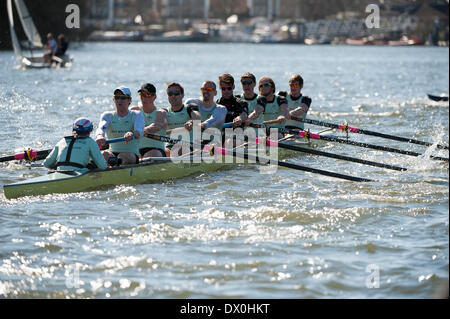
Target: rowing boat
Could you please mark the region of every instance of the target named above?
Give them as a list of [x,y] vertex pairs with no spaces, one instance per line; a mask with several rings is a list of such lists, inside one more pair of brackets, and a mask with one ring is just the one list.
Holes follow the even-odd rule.
[[[41,195],[56,193],[70,193],[88,191],[120,185],[133,185],[162,182],[180,178],[200,173],[211,172],[226,168],[235,166],[239,161],[235,158],[228,156],[211,156],[208,153],[207,156],[195,156],[172,158],[148,158],[138,164],[115,167],[109,168],[105,170],[92,170],[85,173],[81,173],[76,171],[55,171],[45,175],[6,185],[3,186],[5,197],[9,199],[26,196]],[[279,159],[286,158],[299,153],[294,151],[279,149],[278,156]],[[311,147],[311,141],[302,141],[294,140],[288,142],[291,144]],[[241,164],[248,164],[252,162],[241,160]]]

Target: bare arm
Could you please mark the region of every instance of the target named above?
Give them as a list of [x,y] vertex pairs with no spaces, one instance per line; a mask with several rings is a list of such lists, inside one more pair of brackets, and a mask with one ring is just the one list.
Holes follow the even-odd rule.
[[302,104],[293,110],[292,110],[289,112],[291,116],[299,117],[304,114],[308,112],[309,108],[309,106],[307,104],[303,103]]
[[280,122],[278,123],[282,123],[288,119],[290,119],[289,108],[288,109],[288,104],[284,103],[285,104],[280,105],[281,115],[276,119]]
[[155,121],[150,125],[146,127],[145,128],[144,132],[147,133],[155,133],[163,129],[167,128],[167,122],[168,124],[167,116],[167,112],[164,110],[161,110],[161,109],[157,111]]
[[264,107],[258,104],[255,108],[253,112],[248,116],[247,123],[249,124],[258,118],[264,111]]

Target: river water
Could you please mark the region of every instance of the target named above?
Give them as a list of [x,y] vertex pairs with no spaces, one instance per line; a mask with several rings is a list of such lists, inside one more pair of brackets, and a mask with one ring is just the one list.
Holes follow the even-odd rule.
[[[0,296],[8,298],[383,298],[431,298],[448,282],[449,262],[449,164],[430,160],[427,156],[415,157],[329,143],[322,146],[321,150],[407,167],[409,171],[399,172],[314,156],[300,155],[289,160],[303,165],[377,180],[369,183],[355,183],[289,169],[278,169],[275,174],[261,174],[256,166],[247,166],[155,184],[116,187],[84,193],[39,196],[8,200],[0,192]],[[125,85],[132,89],[134,101],[138,100],[137,90],[143,82],[154,82],[158,91],[157,106],[167,106],[165,84],[176,80],[184,85],[186,97],[199,97],[201,83],[208,79],[217,81],[218,74],[229,72],[237,79],[248,70],[259,78],[267,74],[272,77],[280,90],[287,90],[290,74],[301,73],[305,80],[303,93],[313,98],[309,117],[335,123],[349,122],[353,126],[438,143],[449,143],[449,102],[431,102],[425,93],[449,95],[449,48],[421,47],[362,47],[340,46],[117,43],[84,43],[72,49],[74,64],[70,70],[19,70],[12,51],[0,52],[0,108],[1,112],[0,157],[28,148],[49,149],[62,137],[69,134],[74,118],[85,115],[97,125],[101,112],[112,109],[111,95],[116,86]],[[0,185],[46,174],[45,168],[26,168],[22,163],[1,164]],[[448,157],[448,151],[360,135],[350,137],[359,141]],[[312,131],[324,129],[311,126]]]

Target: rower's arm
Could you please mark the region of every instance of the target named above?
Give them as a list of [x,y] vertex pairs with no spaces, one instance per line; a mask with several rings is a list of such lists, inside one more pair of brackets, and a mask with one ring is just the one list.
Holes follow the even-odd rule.
[[248,121],[251,122],[257,119],[264,111],[264,107],[258,104],[255,108],[253,112],[248,116]]
[[107,164],[104,157],[98,147],[96,142],[92,140],[92,143],[89,144],[89,153],[91,158],[96,165],[99,169],[103,170],[107,168]]
[[310,98],[306,97],[305,97],[302,103],[296,108],[290,111],[290,115],[292,116],[299,117],[302,115],[307,113],[311,104],[312,100]]
[[210,117],[210,118],[205,121],[201,124],[202,128],[203,129],[207,129],[211,127],[215,127],[220,128],[223,126],[227,112],[227,111],[226,107],[222,106],[217,106],[216,108]]
[[[56,167],[55,166],[57,162],[59,151],[59,141],[58,143],[49,154],[44,161],[43,164],[46,168],[52,169]],[[98,150],[98,147],[97,148]]]
[[307,113],[309,109],[309,106],[304,103],[303,102],[300,106],[293,110],[292,110],[289,112],[291,116],[299,117],[303,114]]
[[240,115],[241,120],[244,122],[248,119],[248,113],[246,112],[242,112]]
[[136,138],[139,138],[143,136],[144,134],[145,125],[145,121],[144,117],[143,112],[139,112],[133,111],[134,134],[135,139]]
[[98,128],[96,131],[96,138],[97,140],[99,136],[105,138],[106,136],[106,130],[112,120],[113,114],[109,112],[104,112],[101,116]]
[[281,105],[280,104],[281,115],[285,117],[285,119],[290,119],[290,117],[288,105],[289,104],[285,103]]
[[167,112],[163,110],[158,110],[156,114],[155,122],[145,128],[145,133],[155,133],[163,129],[167,128]]
[[199,111],[193,110],[192,111],[190,115],[191,119],[194,120],[200,120],[201,118]]

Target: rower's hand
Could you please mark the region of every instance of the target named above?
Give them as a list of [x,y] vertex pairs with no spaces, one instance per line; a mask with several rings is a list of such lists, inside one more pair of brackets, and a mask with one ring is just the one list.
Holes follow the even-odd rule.
[[98,145],[100,149],[104,149],[106,146],[106,141],[105,137],[101,136],[98,136],[96,140],[97,144]]
[[128,132],[124,135],[125,143],[131,142],[130,141],[133,139],[134,135],[132,132]]
[[187,122],[186,122],[184,126],[186,130],[191,131],[193,127],[193,121],[191,120]]
[[147,126],[144,130],[144,135],[151,134],[155,133],[153,129],[149,126]]
[[284,116],[280,115],[277,119],[278,123],[282,123],[286,121],[286,118]]
[[239,116],[237,117],[233,120],[233,125],[234,127],[238,127],[242,125],[242,121],[243,122],[241,117]]

